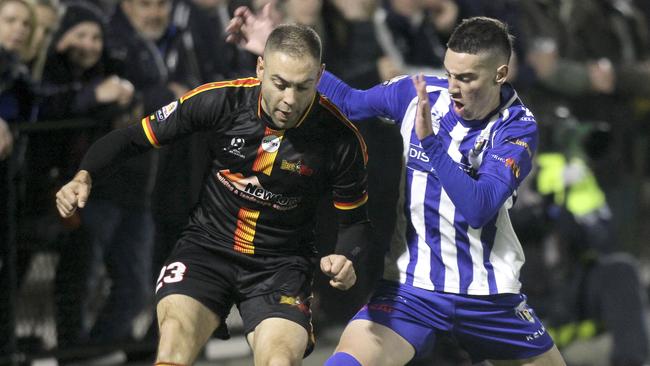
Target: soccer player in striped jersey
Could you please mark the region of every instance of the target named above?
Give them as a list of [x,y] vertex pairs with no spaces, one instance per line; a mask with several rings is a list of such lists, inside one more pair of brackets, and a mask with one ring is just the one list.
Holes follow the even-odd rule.
[[329,74],[325,74],[318,89],[333,100],[352,120],[380,116],[393,120],[399,125],[403,141],[405,166],[402,199],[403,209],[389,253],[383,281],[368,304],[351,321],[344,332],[337,351],[325,365],[400,365],[428,352],[437,334],[450,333],[475,361],[489,360],[496,365],[564,365],[564,361],[544,327],[520,291],[519,272],[524,262],[524,253],[510,222],[508,210],[514,203],[517,187],[530,171],[537,142],[537,126],[533,115],[523,104],[512,87],[506,82],[513,41],[504,24],[494,19],[479,17],[464,20],[451,35],[444,61],[447,78],[425,77],[397,78],[366,91],[353,90]]
[[339,233],[335,253],[321,258],[320,266],[334,288],[346,290],[356,282],[354,263],[368,241],[369,225],[366,209],[366,147],[357,130],[328,100],[317,93],[316,86],[323,70],[320,39],[312,29],[301,26],[288,25],[277,28],[269,37],[263,57],[258,58],[257,77],[205,84],[143,119],[140,124],[111,132],[91,146],[76,176],[57,193],[57,209],[66,218],[88,201],[92,181],[121,160],[152,148],[171,143],[193,132],[208,133],[211,162],[199,201],[160,275],[156,285],[157,310],[160,332],[156,365],[188,365],[193,362],[210,335],[219,327],[224,328],[226,318],[233,304],[237,305],[243,320],[245,333],[253,351],[256,365],[297,365],[313,346],[310,305],[314,263],[314,234],[315,212],[326,191],[331,191],[339,220]]
[[[404,149],[404,172],[396,233],[387,257],[384,277],[368,304],[358,312],[345,329],[335,352],[324,365],[403,365],[430,352],[438,335],[449,334],[469,353],[474,362],[489,360],[496,365],[565,365],[564,361],[553,341],[520,290],[519,273],[524,261],[524,253],[511,225],[507,210],[514,204],[517,187],[530,171],[537,142],[537,128],[534,116],[523,104],[510,84],[506,82],[512,50],[512,39],[505,24],[492,18],[474,17],[463,21],[450,36],[444,62],[447,77],[399,77],[367,90],[355,90],[325,71],[318,90],[330,98],[352,121],[378,116],[394,121],[400,128]],[[230,40],[245,46],[259,44],[269,22],[265,17],[239,8],[229,26]]]

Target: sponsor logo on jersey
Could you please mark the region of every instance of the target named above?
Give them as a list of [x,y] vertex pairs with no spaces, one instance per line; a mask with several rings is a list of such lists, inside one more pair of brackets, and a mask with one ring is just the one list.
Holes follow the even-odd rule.
[[515,308],[515,312],[516,316],[522,320],[527,321],[531,323],[535,323],[535,320],[533,316],[532,311],[528,306],[526,302],[527,301],[523,301]]
[[281,140],[279,136],[273,135],[272,134],[266,136],[262,139],[261,146],[263,150],[267,152],[272,153],[278,150],[280,145]]
[[226,151],[231,154],[243,159],[245,157],[241,151],[245,144],[245,142],[244,138],[240,137],[233,137],[231,140],[230,145],[222,149]]
[[310,314],[309,304],[302,300],[300,297],[296,296],[289,296],[281,295],[280,298],[279,303],[282,304],[293,306],[297,307],[300,311],[306,314]]
[[513,139],[515,140],[510,140],[507,142],[523,147],[527,152],[529,157],[531,157],[533,155],[529,146],[526,142],[519,139]]
[[520,146],[524,148],[528,154],[528,156],[533,156],[533,152],[531,150],[530,152],[530,147],[526,141],[522,141],[522,140],[517,139],[515,140],[509,140],[508,142],[515,145]]
[[217,173],[217,179],[233,193],[242,198],[261,205],[271,207],[278,210],[290,210],[296,208],[303,199],[300,197],[288,196],[281,193],[275,193],[263,187],[256,176],[245,177],[240,173],[232,173],[228,170],[222,170]]
[[371,304],[367,305],[368,310],[379,311],[387,313],[391,313],[394,311],[394,307],[390,305],[384,304]]
[[290,172],[305,176],[309,176],[313,175],[313,169],[308,166],[301,160],[294,162],[288,161],[283,159],[280,168],[283,170],[290,171]]
[[162,121],[165,120],[176,110],[178,103],[177,101],[174,101],[163,107],[156,112],[156,117],[158,121]]
[[519,166],[513,158],[507,158],[505,161],[505,165],[510,168],[513,173],[515,177],[515,178],[519,178],[520,174],[520,168]]
[[526,340],[530,342],[530,341],[534,341],[535,339],[539,338],[545,334],[546,332],[546,330],[544,326],[542,325],[540,329],[536,330],[534,333],[527,335],[526,336]]
[[503,163],[507,167],[511,170],[515,178],[519,178],[520,174],[520,168],[516,161],[512,158],[504,158],[495,154],[491,154],[490,156],[494,159]]
[[414,159],[426,163],[430,162],[430,160],[426,153],[423,151],[422,147],[418,145],[410,144],[408,153],[409,157],[409,160]]

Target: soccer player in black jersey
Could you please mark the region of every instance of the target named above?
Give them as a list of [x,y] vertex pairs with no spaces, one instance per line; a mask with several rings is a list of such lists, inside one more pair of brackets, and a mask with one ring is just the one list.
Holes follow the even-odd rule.
[[83,208],[89,197],[92,180],[127,157],[174,141],[193,132],[201,131],[209,136],[211,163],[199,202],[192,211],[189,221],[161,272],[156,285],[157,309],[160,333],[156,365],[187,365],[193,362],[210,335],[219,327],[225,327],[225,320],[232,305],[238,305],[256,365],[297,365],[313,344],[310,303],[314,261],[313,230],[316,207],[324,192],[331,191],[339,220],[339,233],[335,253],[321,258],[320,266],[334,288],[346,290],[356,282],[354,262],[367,243],[369,226],[366,209],[366,147],[356,129],[330,102],[315,91],[322,72],[320,39],[314,31],[304,26],[286,25],[275,29],[266,44],[263,58],[258,58],[257,77],[206,84],[144,118],[139,124],[111,132],[91,146],[74,178],[57,193],[57,208],[62,216],[68,217],[78,208]]

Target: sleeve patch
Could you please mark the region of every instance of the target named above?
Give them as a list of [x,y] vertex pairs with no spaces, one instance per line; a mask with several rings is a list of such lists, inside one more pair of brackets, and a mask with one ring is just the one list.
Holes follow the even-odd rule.
[[167,119],[176,109],[178,105],[178,101],[174,101],[158,110],[155,115],[157,120],[161,122]]

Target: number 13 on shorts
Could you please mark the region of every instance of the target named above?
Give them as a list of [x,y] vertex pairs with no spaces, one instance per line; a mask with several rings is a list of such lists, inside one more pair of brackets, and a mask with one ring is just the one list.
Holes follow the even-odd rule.
[[181,262],[174,262],[162,267],[161,271],[156,284],[156,288],[155,292],[157,293],[164,283],[176,283],[182,281],[187,268],[186,265]]

